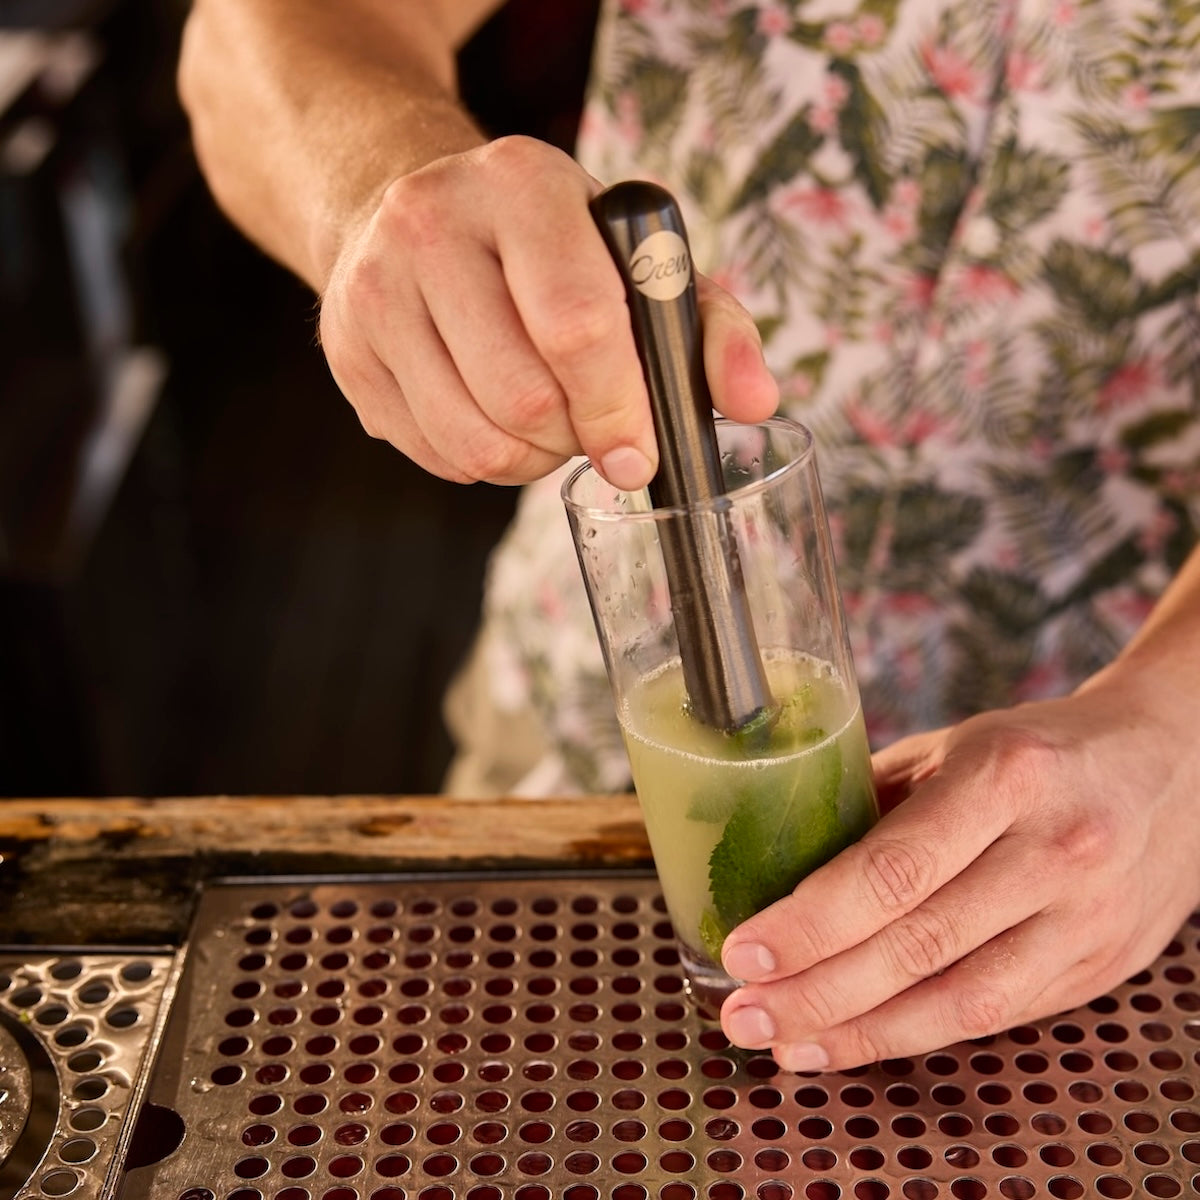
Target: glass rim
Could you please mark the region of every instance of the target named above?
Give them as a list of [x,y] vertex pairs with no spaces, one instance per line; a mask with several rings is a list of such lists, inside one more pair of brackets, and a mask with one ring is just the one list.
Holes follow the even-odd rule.
[[[802,448],[796,456],[761,478],[741,485],[716,497],[687,504],[637,509],[617,509],[586,504],[573,497],[570,493],[580,479],[589,474],[600,475],[593,463],[587,459],[572,470],[561,484],[560,496],[569,512],[579,517],[597,521],[658,521],[672,517],[727,509],[731,503],[756,494],[776,484],[783,477],[808,466],[814,454],[815,439],[809,428],[791,418],[776,415],[759,422],[745,423],[722,417],[715,417],[716,428],[775,429],[800,437]],[[613,494],[632,497],[640,493],[623,491],[613,487]]]

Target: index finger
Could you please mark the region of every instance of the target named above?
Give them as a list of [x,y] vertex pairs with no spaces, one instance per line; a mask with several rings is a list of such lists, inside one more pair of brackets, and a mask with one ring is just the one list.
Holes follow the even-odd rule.
[[[598,186],[565,156],[559,169],[542,159],[536,179],[528,180],[498,202],[494,238],[514,304],[531,340],[565,392],[570,420],[581,448],[613,486],[632,491],[647,485],[657,468],[658,454],[645,382],[636,351],[622,280],[586,205]],[[528,193],[536,185],[537,197]]]
[[722,951],[723,966],[734,978],[757,982],[787,977],[861,943],[915,908],[976,860],[1010,826],[1012,818],[978,776],[966,779],[944,770],[920,786],[905,803],[886,815],[858,841],[800,882],[792,893],[744,922],[729,934]]

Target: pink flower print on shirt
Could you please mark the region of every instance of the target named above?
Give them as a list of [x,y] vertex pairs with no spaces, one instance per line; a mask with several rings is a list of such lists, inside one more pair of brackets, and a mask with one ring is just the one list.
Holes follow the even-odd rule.
[[568,614],[561,594],[556,585],[545,579],[537,589],[537,602],[539,611],[551,624],[560,624],[565,620]]
[[972,339],[964,346],[964,364],[963,381],[965,386],[972,391],[983,391],[988,381],[991,364],[991,354],[989,344],[982,339]]
[[1141,532],[1137,540],[1139,549],[1149,558],[1161,554],[1168,538],[1178,528],[1178,519],[1175,514],[1165,509],[1159,509],[1150,522]]
[[1069,678],[1064,665],[1060,658],[1052,656],[1034,667],[1017,681],[1014,691],[1014,698],[1019,701],[1031,701],[1059,696],[1069,690]]
[[843,21],[829,23],[825,31],[825,42],[829,49],[836,55],[845,55],[854,49],[857,39],[854,27]]
[[832,74],[826,74],[823,85],[823,94],[826,101],[830,104],[839,108],[844,104],[850,93],[849,85],[840,75]]
[[916,230],[916,222],[921,200],[921,188],[917,182],[908,178],[902,178],[895,183],[890,192],[888,204],[883,213],[882,220],[883,227],[898,241],[910,241]]
[[882,216],[882,223],[885,230],[895,239],[899,242],[908,242],[916,231],[916,222],[915,215],[912,210],[899,206],[889,205],[885,210]]
[[1171,469],[1163,472],[1161,479],[1163,487],[1167,493],[1185,501],[1200,492],[1200,471],[1181,469]]
[[868,444],[879,447],[897,447],[914,448],[934,437],[947,431],[950,424],[931,410],[917,407],[906,411],[898,421],[892,422],[883,416],[866,408],[859,397],[847,402],[845,410],[847,418],[860,437]]
[[606,120],[595,107],[587,106],[581,115],[579,127],[579,136],[580,140],[601,141],[605,136],[608,126]]
[[780,36],[788,32],[791,26],[791,18],[787,12],[775,5],[764,5],[759,11],[756,23],[757,31],[768,37]]
[[1097,398],[1097,409],[1104,412],[1137,403],[1145,398],[1147,393],[1162,384],[1162,375],[1159,366],[1147,357],[1121,364],[1112,372],[1100,389]]
[[1039,434],[1030,439],[1029,448],[1030,457],[1039,462],[1050,462],[1055,456],[1055,445],[1052,439],[1044,435]]
[[1098,615],[1109,624],[1118,628],[1121,640],[1126,641],[1144,622],[1155,605],[1154,599],[1129,584],[1112,588],[1096,597],[1095,606]]
[[862,440],[869,445],[877,447],[893,447],[897,445],[897,431],[878,414],[864,407],[860,398],[856,397],[845,404],[845,414],[852,427]]
[[1128,86],[1122,94],[1122,102],[1124,107],[1132,111],[1144,111],[1150,103],[1150,92],[1146,85],[1139,81]]
[[882,18],[874,14],[866,14],[859,17],[856,23],[856,31],[859,42],[865,47],[875,47],[882,43],[887,33],[887,27]]
[[934,274],[919,272],[910,275],[900,290],[906,307],[918,312],[927,311],[931,306],[937,285],[937,278]]
[[814,130],[827,136],[836,130],[838,122],[838,110],[830,106],[821,104],[814,107],[811,111],[808,118],[809,124]]
[[1097,464],[1106,475],[1124,475],[1128,470],[1131,460],[1129,452],[1123,448],[1114,446],[1106,446],[1099,449],[1097,453]]
[[783,209],[793,209],[799,212],[802,218],[811,223],[829,225],[839,228],[846,228],[850,215],[850,204],[845,194],[836,188],[820,186],[806,185],[788,190],[781,199]]
[[899,439],[902,444],[914,447],[946,431],[950,424],[928,409],[916,408],[907,414],[899,429]]
[[813,109],[809,117],[809,124],[819,132],[827,134],[835,130],[840,112],[850,93],[849,85],[839,76],[831,74],[826,76],[823,88],[823,99]]
[[1018,287],[1008,275],[999,269],[985,264],[978,263],[967,266],[961,273],[958,283],[958,289],[963,296],[969,299],[985,303],[1003,301],[1018,294]]
[[644,134],[644,126],[640,107],[637,96],[633,91],[627,90],[618,94],[615,103],[615,110],[617,118],[617,132],[621,139],[632,145],[640,144]]
[[1010,542],[1005,542],[998,546],[993,556],[993,562],[997,568],[1007,571],[1015,571],[1019,568],[1021,561],[1021,556],[1016,546]]
[[1107,219],[1102,214],[1092,214],[1082,220],[1080,227],[1085,242],[1092,245],[1106,248],[1112,239]]
[[980,86],[980,76],[968,58],[952,47],[927,43],[921,49],[922,61],[934,86],[948,98],[960,97],[967,100],[975,100]]
[[787,400],[802,401],[811,398],[814,390],[814,383],[811,375],[804,372],[798,372],[787,377],[781,381],[780,388],[783,395]]
[[1025,51],[1017,49],[1010,53],[1005,63],[1005,76],[1008,86],[1015,91],[1033,91],[1040,90],[1042,86],[1042,62]]
[[[828,525],[835,561],[840,560],[844,555],[844,542],[846,522],[843,514],[837,511],[833,511],[828,514]],[[844,606],[848,603],[843,599]]]
[[902,178],[896,182],[891,192],[891,197],[893,204],[913,210],[918,209],[922,198],[921,186],[917,181],[910,178]]
[[1057,0],[1052,11],[1052,22],[1059,27],[1065,27],[1074,24],[1078,15],[1077,7],[1073,0]]
[[921,591],[896,591],[887,596],[883,603],[883,610],[894,616],[910,618],[919,618],[938,609],[938,603],[928,593]]

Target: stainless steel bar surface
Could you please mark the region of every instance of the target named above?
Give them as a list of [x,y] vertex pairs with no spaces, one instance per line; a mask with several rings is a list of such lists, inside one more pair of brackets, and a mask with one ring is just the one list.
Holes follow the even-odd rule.
[[607,873],[593,877],[427,877],[229,882],[206,889],[188,941],[185,964],[147,1091],[147,1113],[177,1113],[183,1133],[177,1147],[128,1170],[120,1196],[180,1200],[785,1200],[1179,1196],[1200,1195],[1200,916],[1193,918],[1152,967],[1086,1007],[975,1042],[851,1071],[804,1076],[781,1073],[766,1054],[735,1051],[684,994],[670,927],[655,878]]

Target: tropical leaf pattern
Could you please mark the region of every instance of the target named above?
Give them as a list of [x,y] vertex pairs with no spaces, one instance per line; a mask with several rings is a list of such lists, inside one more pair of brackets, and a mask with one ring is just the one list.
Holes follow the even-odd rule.
[[[579,156],[598,179],[657,178],[681,199],[698,263],[744,301],[758,321],[789,412],[814,429],[869,728],[876,743],[994,706],[1065,692],[1106,662],[1131,635],[1197,539],[1200,498],[1200,3],[1181,0],[609,0],[602,17]],[[514,527],[493,560],[486,603],[488,625],[513,648],[510,672],[493,682],[504,704],[537,706],[562,767],[554,788],[611,789],[628,777],[554,478],[526,490]]]

